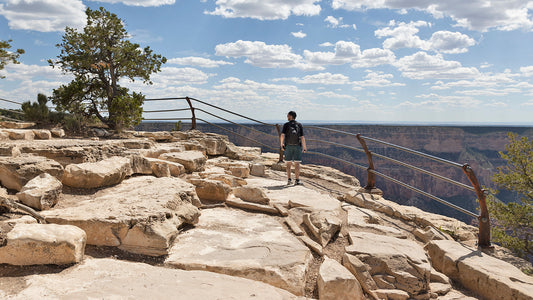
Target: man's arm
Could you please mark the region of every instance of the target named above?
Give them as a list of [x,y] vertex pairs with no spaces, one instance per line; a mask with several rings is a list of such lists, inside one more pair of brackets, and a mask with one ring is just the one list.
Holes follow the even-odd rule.
[[303,136],[301,136],[302,150],[304,153],[307,152],[306,142],[305,141],[305,137]]
[[284,149],[284,142],[285,134],[282,133],[280,136],[280,147]]

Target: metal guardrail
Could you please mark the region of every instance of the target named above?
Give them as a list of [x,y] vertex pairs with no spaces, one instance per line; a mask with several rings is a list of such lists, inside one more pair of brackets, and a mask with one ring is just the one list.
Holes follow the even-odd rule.
[[[332,132],[357,139],[362,148],[329,141],[307,138],[306,141],[327,144],[367,154],[368,167],[324,153],[311,151],[306,153],[324,157],[362,169],[367,170],[367,183],[364,189],[369,193],[382,193],[375,185],[375,175],[383,178],[450,207],[467,215],[478,218],[479,224],[478,246],[490,246],[490,221],[488,209],[486,203],[485,192],[481,187],[472,168],[468,164],[464,165],[401,146],[369,137],[340,130],[324,127],[309,125],[305,127]],[[279,151],[279,161],[283,161],[283,149],[278,146],[274,147],[257,140],[233,131],[196,116],[197,111],[202,113],[253,132],[258,133],[276,139],[276,145],[281,134],[280,125],[265,123],[197,99],[188,97],[180,97],[176,98],[163,98],[145,99],[146,102],[155,101],[163,101],[186,100],[188,108],[151,110],[143,111],[147,114],[154,113],[170,113],[190,111],[192,117],[144,118],[145,121],[191,120],[191,129],[197,129],[197,120],[230,133],[272,150]],[[386,160],[396,164],[458,186],[476,193],[480,206],[480,215],[476,214],[429,193],[421,190],[397,179],[384,174],[375,170],[373,159],[375,157]],[[461,168],[470,182],[471,186],[465,184],[384,155],[371,152],[366,145],[366,141],[379,144],[447,165],[456,168]],[[248,126],[231,121],[207,110],[194,106],[193,102],[248,120],[256,124],[275,127],[277,131],[277,136],[264,132]],[[6,99],[0,98],[0,101],[21,105],[21,103]],[[0,108],[0,110],[23,114],[15,110]],[[1,116],[7,119],[11,118]]]

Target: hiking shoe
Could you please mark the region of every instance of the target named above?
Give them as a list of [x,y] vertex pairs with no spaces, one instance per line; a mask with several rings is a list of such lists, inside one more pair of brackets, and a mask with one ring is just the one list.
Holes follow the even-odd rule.
[[292,184],[292,180],[293,179],[289,178],[287,184],[287,185],[291,185]]
[[296,178],[294,186],[295,185],[302,185],[302,184],[298,178],[297,180]]

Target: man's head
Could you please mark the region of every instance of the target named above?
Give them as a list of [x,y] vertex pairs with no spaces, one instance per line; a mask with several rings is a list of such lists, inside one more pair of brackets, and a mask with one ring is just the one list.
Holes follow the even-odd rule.
[[289,121],[291,120],[295,120],[297,115],[296,112],[292,111],[289,111],[287,115],[287,117]]

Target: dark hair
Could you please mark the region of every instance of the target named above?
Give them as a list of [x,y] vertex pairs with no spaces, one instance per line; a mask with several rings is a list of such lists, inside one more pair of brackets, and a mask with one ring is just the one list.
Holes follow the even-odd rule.
[[297,114],[295,114],[297,113],[293,111],[289,111],[288,114],[289,115],[290,115],[294,118],[292,119],[296,119]]

